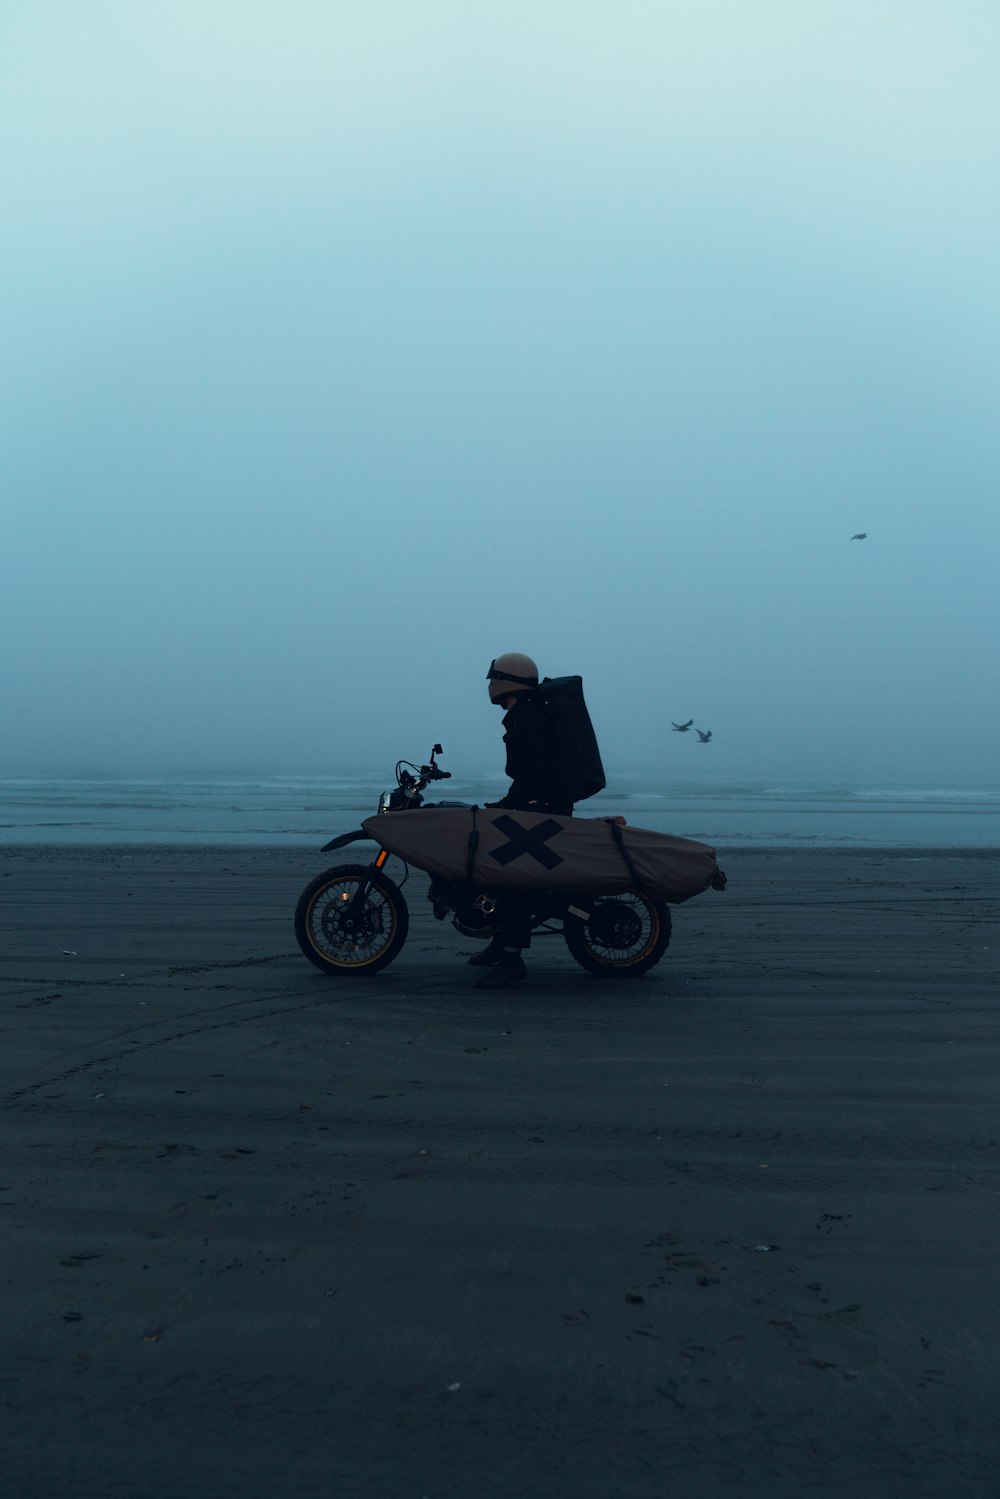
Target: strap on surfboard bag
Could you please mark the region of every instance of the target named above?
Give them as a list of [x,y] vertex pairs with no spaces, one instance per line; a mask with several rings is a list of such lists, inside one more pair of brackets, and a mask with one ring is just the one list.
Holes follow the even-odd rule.
[[476,826],[476,807],[472,807],[472,827],[469,833],[466,874],[466,882],[468,886],[473,886],[473,881],[475,858],[479,840],[479,832]]
[[613,838],[620,852],[636,890],[642,892],[643,888],[643,883],[625,844],[620,823],[608,819]]

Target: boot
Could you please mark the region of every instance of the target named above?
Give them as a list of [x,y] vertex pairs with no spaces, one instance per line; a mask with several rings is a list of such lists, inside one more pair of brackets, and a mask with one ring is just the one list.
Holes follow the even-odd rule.
[[505,950],[494,966],[481,978],[477,981],[476,987],[481,989],[509,987],[524,980],[527,975],[527,970],[519,950]]
[[499,962],[504,953],[504,943],[501,937],[494,937],[486,947],[469,958],[468,962],[470,966],[482,966],[487,967]]

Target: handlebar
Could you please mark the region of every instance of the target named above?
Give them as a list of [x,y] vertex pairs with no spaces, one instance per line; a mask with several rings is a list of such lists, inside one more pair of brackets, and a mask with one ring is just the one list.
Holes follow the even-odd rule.
[[452,773],[440,769],[435,762],[435,756],[443,752],[440,744],[435,744],[432,749],[429,764],[417,766],[411,762],[399,761],[396,767],[397,786],[411,802],[430,781],[450,779]]

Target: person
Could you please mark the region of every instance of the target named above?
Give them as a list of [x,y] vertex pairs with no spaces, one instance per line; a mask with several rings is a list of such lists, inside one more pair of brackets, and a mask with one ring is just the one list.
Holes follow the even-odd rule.
[[[506,751],[506,773],[512,783],[503,799],[489,806],[532,812],[572,816],[573,800],[567,769],[556,752],[545,710],[536,694],[540,678],[535,662],[523,653],[509,652],[494,658],[487,674],[490,701],[504,710],[503,726]],[[504,891],[500,898],[497,913],[498,932],[486,948],[469,959],[470,965],[487,967],[489,971],[478,981],[477,988],[504,988],[522,981],[527,973],[522,951],[530,945],[533,896],[516,891]]]

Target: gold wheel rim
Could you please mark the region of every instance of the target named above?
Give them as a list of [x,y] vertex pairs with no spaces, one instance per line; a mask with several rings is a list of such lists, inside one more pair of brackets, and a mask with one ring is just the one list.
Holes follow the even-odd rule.
[[595,960],[609,969],[625,970],[642,961],[654,947],[659,937],[662,925],[659,912],[654,905],[644,905],[644,909],[648,914],[650,921],[650,933],[641,950],[624,958],[609,958],[596,951],[591,944],[590,951]]
[[314,950],[325,962],[337,967],[356,971],[369,966],[383,956],[394,940],[398,927],[396,906],[377,886],[373,886],[373,891],[378,891],[381,899],[381,908],[389,912],[389,928],[377,950],[362,958],[353,960],[339,957],[335,951],[320,942],[314,924],[314,917],[320,901],[325,897],[332,901],[331,892],[339,887],[346,892],[346,886],[351,885],[356,889],[360,881],[353,875],[347,881],[333,881],[316,892],[306,911],[306,930],[309,941]]

